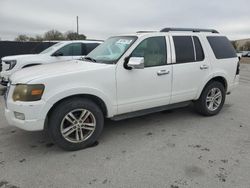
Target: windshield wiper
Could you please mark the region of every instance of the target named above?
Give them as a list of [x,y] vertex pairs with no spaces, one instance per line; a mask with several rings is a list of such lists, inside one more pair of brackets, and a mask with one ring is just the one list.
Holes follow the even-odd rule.
[[83,58],[83,60],[87,60],[93,62],[97,62],[95,59],[87,56]]

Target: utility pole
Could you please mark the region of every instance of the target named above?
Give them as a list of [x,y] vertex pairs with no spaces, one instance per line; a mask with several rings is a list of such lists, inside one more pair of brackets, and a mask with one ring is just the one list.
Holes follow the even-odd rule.
[[77,33],[79,36],[79,27],[78,16],[76,17],[77,21],[76,19],[77,23]]

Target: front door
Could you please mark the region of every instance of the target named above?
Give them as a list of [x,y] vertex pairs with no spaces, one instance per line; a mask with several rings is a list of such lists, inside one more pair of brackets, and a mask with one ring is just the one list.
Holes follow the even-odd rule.
[[171,89],[172,65],[167,63],[167,59],[170,59],[170,52],[168,39],[164,36],[157,36],[144,39],[139,44],[133,51],[130,55],[130,57],[144,57],[144,69],[136,69],[128,70],[123,67],[123,65],[118,65],[116,74],[117,82],[117,92],[118,114],[122,114],[135,111],[166,105],[170,103]]

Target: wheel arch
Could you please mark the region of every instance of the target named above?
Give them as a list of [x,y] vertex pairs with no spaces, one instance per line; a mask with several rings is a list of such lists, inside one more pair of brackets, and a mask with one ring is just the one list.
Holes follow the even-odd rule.
[[228,87],[228,83],[226,78],[223,76],[217,76],[210,78],[202,88],[199,92],[197,98],[197,100],[200,96],[202,92],[207,86],[209,84],[212,82],[216,81],[222,83],[224,87],[226,92],[227,92]]
[[92,101],[98,105],[101,109],[104,115],[104,116],[108,116],[108,109],[105,103],[100,97],[90,94],[73,94],[75,95],[71,95],[63,98],[54,103],[47,113],[45,123],[44,128],[47,129],[48,123],[49,118],[54,109],[61,103],[66,100],[68,100],[76,98],[88,99]]

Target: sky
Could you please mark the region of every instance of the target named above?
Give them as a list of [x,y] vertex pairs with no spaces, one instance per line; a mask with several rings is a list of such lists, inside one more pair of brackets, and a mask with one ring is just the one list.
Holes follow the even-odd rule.
[[239,39],[250,38],[250,21],[249,0],[87,0],[0,0],[0,36],[1,40],[13,40],[18,34],[25,34],[31,36],[41,35],[49,30],[54,29],[64,32],[71,30],[76,32],[76,16],[79,16],[79,29],[80,33],[85,34],[87,38],[96,39],[105,39],[111,36],[120,34],[133,33],[140,30],[159,30],[165,27],[181,27],[204,28],[209,28],[216,29],[227,36],[232,40]]

